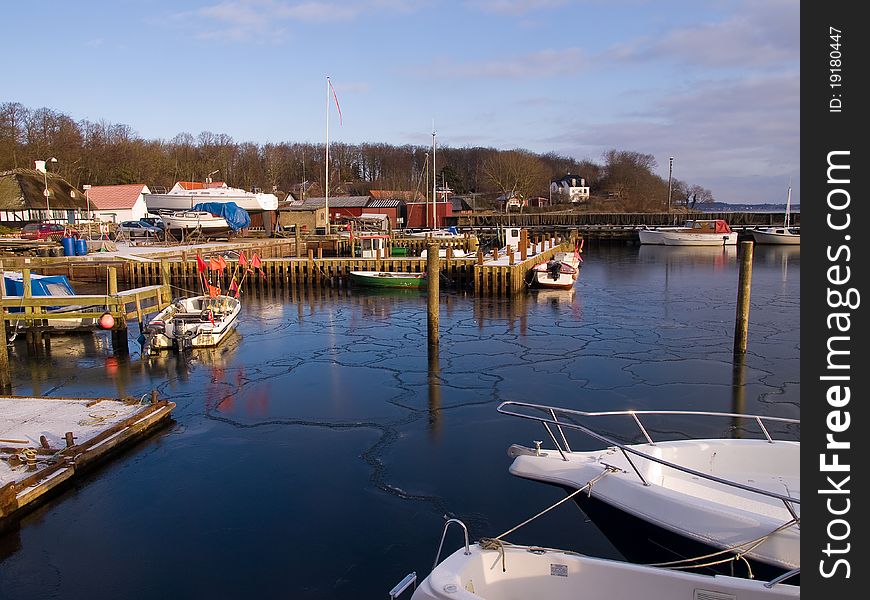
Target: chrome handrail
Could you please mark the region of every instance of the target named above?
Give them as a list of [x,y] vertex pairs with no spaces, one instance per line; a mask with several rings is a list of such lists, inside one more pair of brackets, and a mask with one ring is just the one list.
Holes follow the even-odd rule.
[[445,538],[448,530],[451,523],[456,523],[464,530],[464,539],[465,551],[464,553],[466,556],[471,554],[470,549],[468,530],[464,523],[460,519],[451,518],[446,521],[444,527],[440,543],[433,566],[433,570],[437,567]]
[[[618,411],[590,412],[515,401],[504,401],[496,408],[500,413],[525,419],[539,421],[547,429],[564,461],[568,460],[556,437],[550,430],[549,425],[556,425],[563,437],[562,426],[578,430],[608,445],[620,449],[644,485],[648,485],[630,457],[628,453],[685,473],[721,484],[780,500],[784,503],[791,514],[796,516],[790,504],[800,504],[800,499],[721,478],[705,473],[653,456],[601,434],[579,424],[555,420],[556,413],[583,418],[610,416],[631,416],[650,445],[656,445],[639,420],[637,415],[681,415],[727,417],[731,418],[754,419],[760,426],[769,444],[774,442],[762,421],[800,424],[799,420],[787,418],[733,413],[698,411],[668,410]],[[509,406],[528,408],[552,415],[552,419],[545,415],[537,416],[509,410]]]

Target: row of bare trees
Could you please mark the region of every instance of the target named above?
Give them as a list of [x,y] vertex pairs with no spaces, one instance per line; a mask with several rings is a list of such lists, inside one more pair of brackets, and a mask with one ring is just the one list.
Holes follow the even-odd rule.
[[[179,180],[203,180],[209,173],[237,188],[287,191],[315,183],[322,192],[324,180],[324,148],[322,144],[287,142],[264,145],[235,141],[227,135],[204,131],[197,136],[183,132],[168,140],[150,140],[140,137],[129,125],[76,120],[48,108],[30,109],[18,103],[0,103],[0,170],[22,167],[33,168],[33,161],[56,157],[52,167],[75,186],[138,183],[168,188]],[[616,209],[640,211],[662,210],[667,204],[667,181],[654,174],[656,162],[652,155],[612,149],[604,154],[602,164],[574,159],[553,153],[539,154],[520,149],[504,151],[485,147],[440,148],[436,173],[431,169],[429,147],[407,145],[399,146],[383,143],[348,144],[335,142],[330,145],[330,194],[366,194],[372,189],[428,191],[434,178],[457,193],[481,193],[483,205],[500,195],[525,197],[548,196],[551,179],[570,173],[586,178],[593,195],[610,201]],[[713,201],[710,191],[674,179],[671,193],[675,204]]]

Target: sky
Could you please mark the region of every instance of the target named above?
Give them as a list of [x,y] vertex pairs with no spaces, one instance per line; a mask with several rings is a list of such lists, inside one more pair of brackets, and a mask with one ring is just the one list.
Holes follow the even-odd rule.
[[[736,203],[784,203],[791,183],[793,203],[800,203],[799,144],[799,2],[786,0],[427,0],[78,0],[43,0],[39,3],[3,2],[4,21],[21,27],[6,27],[0,41],[6,72],[0,102],[18,102],[31,109],[47,107],[74,118],[127,124],[145,139],[171,139],[180,132],[228,134],[237,142],[324,142],[329,113],[329,141],[431,146],[434,122],[437,146],[479,146],[557,154],[598,163],[609,148],[654,155],[657,173],[667,180],[671,156],[674,178],[710,189],[717,201]],[[334,88],[340,110],[327,104],[327,76]]]

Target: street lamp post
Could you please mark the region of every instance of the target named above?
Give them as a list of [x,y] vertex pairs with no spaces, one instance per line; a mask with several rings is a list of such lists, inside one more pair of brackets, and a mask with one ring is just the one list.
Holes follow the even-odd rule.
[[674,157],[672,155],[669,159],[669,168],[668,191],[668,215],[670,215],[671,209],[672,180],[672,174]]
[[58,162],[55,157],[52,157],[47,160],[43,161],[44,187],[44,195],[46,199],[46,219],[49,223],[51,220],[49,196],[50,198],[50,191],[48,187],[47,180],[47,170],[49,162],[54,163]]
[[91,220],[90,212],[89,195],[89,190],[92,186],[88,184],[85,184],[81,187],[83,188],[85,192],[87,205],[86,220]]

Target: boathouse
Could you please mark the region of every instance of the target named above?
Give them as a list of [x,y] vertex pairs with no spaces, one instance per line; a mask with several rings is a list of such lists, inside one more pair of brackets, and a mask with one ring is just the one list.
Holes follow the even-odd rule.
[[326,209],[325,205],[307,204],[296,201],[279,203],[277,211],[278,217],[278,223],[283,230],[297,229],[301,232],[314,233],[319,229],[325,231],[326,225]]
[[148,212],[143,194],[151,194],[147,185],[139,183],[135,184],[98,186],[93,186],[85,191],[86,200],[95,219],[117,223],[125,221],[138,220],[147,216]]
[[57,174],[34,169],[18,168],[0,172],[0,224],[8,226],[19,227],[30,222],[50,221],[60,223],[73,223],[83,220],[87,209],[86,196]]

